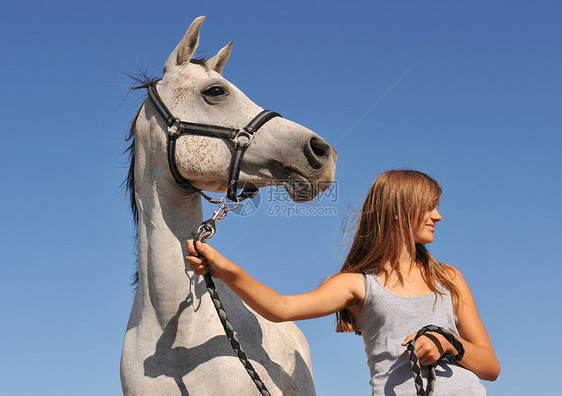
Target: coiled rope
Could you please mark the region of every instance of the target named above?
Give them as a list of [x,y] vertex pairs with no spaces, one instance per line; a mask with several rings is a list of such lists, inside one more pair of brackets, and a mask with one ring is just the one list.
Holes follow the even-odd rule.
[[454,355],[445,354],[437,361],[444,360],[449,363],[461,361],[465,352],[463,345],[455,336],[443,328],[433,325],[427,325],[420,329],[417,333],[414,339],[409,341],[407,345],[407,350],[409,355],[410,365],[413,373],[417,396],[432,396],[435,386],[436,376],[435,369],[437,362],[434,363],[428,366],[429,370],[428,381],[426,389],[423,388],[423,380],[421,374],[421,368],[415,347],[415,341],[427,332],[433,332],[441,334],[457,350],[458,354]]

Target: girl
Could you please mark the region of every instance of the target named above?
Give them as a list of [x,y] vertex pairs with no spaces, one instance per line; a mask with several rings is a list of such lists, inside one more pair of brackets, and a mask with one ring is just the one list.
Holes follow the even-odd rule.
[[[352,246],[340,272],[330,277],[315,290],[299,295],[283,296],[254,279],[207,244],[197,243],[199,258],[191,240],[187,241],[190,255],[185,258],[197,275],[203,274],[210,268],[212,276],[219,278],[253,309],[267,319],[276,322],[310,319],[336,313],[338,332],[355,332],[363,336],[372,378],[373,395],[414,395],[416,391],[413,377],[405,351],[407,344],[421,327],[430,324],[439,326],[454,334],[464,346],[465,353],[460,363],[438,364],[434,395],[485,395],[485,390],[478,379],[494,381],[500,373],[500,367],[468,286],[459,270],[451,266],[437,262],[430,254],[425,245],[433,242],[436,223],[443,219],[438,211],[441,189],[437,182],[424,173],[410,170],[392,170],[379,175],[370,189],[361,210]],[[445,354],[456,355],[456,350],[441,334],[430,332],[414,341],[420,364],[430,365],[436,362]]]

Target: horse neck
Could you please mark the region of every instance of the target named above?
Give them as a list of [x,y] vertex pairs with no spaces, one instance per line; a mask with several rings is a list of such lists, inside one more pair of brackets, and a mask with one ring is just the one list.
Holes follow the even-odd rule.
[[[158,131],[151,131],[148,139],[140,139],[136,142],[135,185],[135,196],[138,212],[138,270],[139,280],[135,304],[144,312],[152,310],[161,326],[177,313],[178,305],[190,292],[190,277],[192,273],[187,271],[184,257],[188,254],[185,241],[194,237],[202,220],[201,200],[198,194],[186,194],[176,185],[167,166],[167,162],[155,157],[158,152],[162,153],[161,141],[154,141],[154,136],[158,137]],[[152,124],[151,129],[157,126]]]

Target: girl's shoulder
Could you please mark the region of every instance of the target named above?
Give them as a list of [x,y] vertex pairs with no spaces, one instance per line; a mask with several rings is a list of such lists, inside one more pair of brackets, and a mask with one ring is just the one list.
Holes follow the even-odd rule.
[[450,275],[455,276],[459,275],[462,276],[461,272],[455,267],[449,264],[445,263],[439,263]]
[[325,282],[332,281],[345,284],[349,284],[351,286],[364,285],[364,274],[356,272],[339,272],[329,277]]
[[445,263],[440,263],[442,267],[446,270],[454,277],[463,277],[463,276],[460,270],[457,268],[449,264]]
[[363,273],[351,272],[341,272],[333,275],[327,279],[324,283],[330,283],[333,285],[338,285],[335,287],[343,288],[347,290],[353,294],[355,298],[364,299],[365,293],[365,282]]
[[463,275],[459,269],[451,265],[444,263],[440,263],[451,276],[451,280],[460,290],[462,292],[468,289],[468,286],[466,281]]

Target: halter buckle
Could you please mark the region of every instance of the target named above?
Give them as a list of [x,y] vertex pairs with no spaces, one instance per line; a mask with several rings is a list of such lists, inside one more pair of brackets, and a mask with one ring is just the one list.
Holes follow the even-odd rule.
[[[246,147],[250,145],[253,139],[254,135],[254,134],[249,133],[245,128],[240,128],[237,132],[234,138],[230,139],[235,143],[235,148],[242,147]],[[248,141],[247,143],[240,142],[238,138],[242,136],[249,140]]]
[[174,117],[170,120],[173,121],[169,124],[168,125],[167,132],[168,130],[168,135],[172,137],[176,137],[179,133],[179,125],[181,121],[178,117]]

